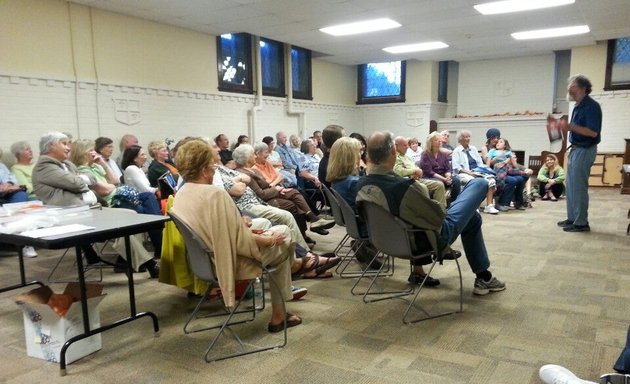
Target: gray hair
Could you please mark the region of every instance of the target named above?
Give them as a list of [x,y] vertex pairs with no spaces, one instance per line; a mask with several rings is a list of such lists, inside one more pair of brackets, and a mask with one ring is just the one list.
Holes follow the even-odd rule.
[[[392,133],[387,131],[382,132],[374,132],[368,141],[367,152],[368,157],[373,164],[380,165],[389,158],[394,147],[394,138]],[[379,134],[384,136],[380,141],[373,140],[374,136]]]
[[459,131],[458,132],[456,137],[457,141],[457,142],[461,144],[461,142],[464,136],[471,136],[471,132],[468,130],[461,130]]
[[584,89],[586,94],[589,95],[592,91],[592,85],[590,81],[586,76],[579,74],[576,75],[572,76],[568,79],[568,83],[570,86],[573,82],[574,83],[580,88]]
[[50,150],[51,146],[58,143],[63,140],[69,140],[69,137],[65,134],[61,132],[49,132],[45,134],[40,138],[39,147],[41,155],[47,155]]
[[233,159],[237,165],[242,166],[246,165],[249,158],[255,153],[254,149],[251,145],[247,144],[242,144],[233,151],[232,155]]
[[13,143],[10,148],[11,153],[15,156],[16,159],[19,159],[19,156],[22,152],[28,148],[30,148],[30,144],[26,141],[19,141],[14,143]]
[[269,151],[269,146],[263,142],[259,142],[261,143],[256,143],[253,147],[255,155],[265,150]]

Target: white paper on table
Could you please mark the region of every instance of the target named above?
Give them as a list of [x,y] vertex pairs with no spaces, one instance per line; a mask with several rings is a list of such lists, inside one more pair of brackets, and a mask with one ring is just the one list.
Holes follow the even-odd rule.
[[26,236],[30,237],[37,238],[52,236],[69,233],[78,232],[95,229],[95,227],[88,226],[80,224],[71,224],[67,225],[57,226],[52,227],[26,231],[21,233],[22,236]]

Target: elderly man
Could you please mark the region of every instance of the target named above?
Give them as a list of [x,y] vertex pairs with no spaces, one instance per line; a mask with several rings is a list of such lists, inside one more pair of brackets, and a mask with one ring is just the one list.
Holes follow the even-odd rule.
[[415,164],[413,160],[406,155],[409,146],[408,141],[405,137],[398,136],[394,139],[396,155],[394,169],[393,167],[394,172],[400,176],[410,178],[418,181],[422,187],[426,188],[431,198],[439,202],[442,208],[446,208],[446,195],[443,183],[436,181],[422,178],[423,174],[422,170],[417,166]]
[[[476,296],[504,290],[506,285],[491,274],[488,269],[490,264],[481,229],[482,219],[476,209],[487,193],[488,185],[485,180],[474,179],[467,183],[457,199],[451,205],[447,213],[438,202],[430,198],[423,187],[415,180],[411,180],[398,176],[393,170],[396,163],[396,151],[392,134],[387,132],[376,132],[369,138],[367,150],[372,166],[369,175],[358,181],[357,203],[368,201],[380,205],[414,227],[439,232],[438,243],[441,248],[446,248],[455,241],[461,233],[462,242],[469,265],[476,276],[473,292]],[[422,244],[411,244],[417,249],[423,249]]]
[[597,145],[601,140],[602,111],[600,105],[589,96],[592,90],[591,82],[584,75],[577,75],[570,78],[568,82],[568,96],[570,100],[576,102],[572,114],[570,123],[563,119],[557,120],[550,115],[548,117],[548,124],[556,124],[565,132],[569,132],[569,141],[571,145],[568,161],[566,185],[567,219],[557,223],[565,232],[586,232],[590,231],[588,216],[589,199],[588,192],[588,178],[597,153]]

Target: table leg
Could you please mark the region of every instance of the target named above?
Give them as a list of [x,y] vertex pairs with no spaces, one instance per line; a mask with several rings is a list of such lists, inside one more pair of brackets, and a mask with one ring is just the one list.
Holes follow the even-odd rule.
[[20,284],[17,284],[1,288],[0,289],[0,293],[28,286],[37,284],[41,286],[46,285],[37,280],[29,282],[26,282],[25,268],[24,264],[23,251],[23,247],[18,246],[18,251],[17,249],[19,262],[20,278]]

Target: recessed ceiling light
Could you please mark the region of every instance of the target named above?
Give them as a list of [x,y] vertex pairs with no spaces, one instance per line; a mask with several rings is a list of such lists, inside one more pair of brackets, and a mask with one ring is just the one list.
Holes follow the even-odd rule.
[[383,48],[383,50],[387,52],[396,54],[401,53],[405,53],[423,51],[433,50],[446,48],[450,46],[442,42],[428,42],[426,43],[422,43],[402,45]]
[[536,39],[558,37],[575,35],[582,34],[590,32],[588,25],[580,25],[582,26],[577,26],[558,28],[547,29],[518,32],[512,33],[511,36],[515,39],[519,40]]
[[397,22],[387,18],[383,18],[379,19],[376,19],[333,26],[322,28],[319,31],[335,36],[340,36],[357,34],[397,28],[402,25]]
[[558,6],[570,4],[574,4],[575,0],[507,0],[503,1],[499,1],[474,5],[475,9],[482,14],[486,15],[507,13],[538,9]]

